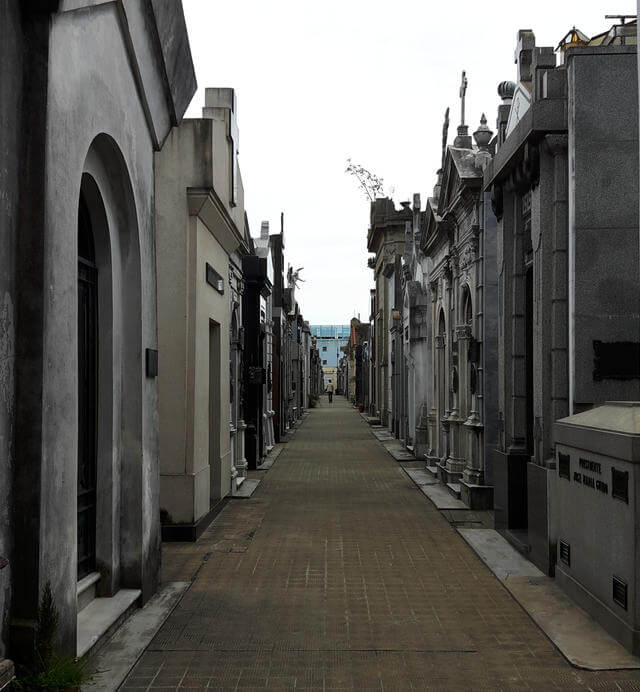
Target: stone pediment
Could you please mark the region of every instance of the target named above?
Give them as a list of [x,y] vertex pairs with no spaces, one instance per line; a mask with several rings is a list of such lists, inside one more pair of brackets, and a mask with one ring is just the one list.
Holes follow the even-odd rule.
[[199,217],[212,234],[222,246],[229,255],[238,249],[245,240],[244,235],[241,230],[237,228],[225,205],[220,199],[213,188],[190,188],[187,191],[188,210],[190,215]]
[[472,181],[482,181],[483,171],[476,166],[476,151],[472,149],[464,149],[449,146],[447,152],[443,174],[442,189],[438,204],[438,213],[442,216],[461,194],[464,188],[468,186]]
[[420,242],[420,248],[423,252],[425,250],[430,239],[433,235],[437,233],[438,225],[441,220],[437,210],[438,203],[436,198],[432,197],[428,198],[425,213],[425,221],[421,231]]
[[515,90],[505,132],[505,140],[515,128],[522,118],[524,114],[528,111],[531,105],[531,95],[528,89],[520,83],[517,86]]

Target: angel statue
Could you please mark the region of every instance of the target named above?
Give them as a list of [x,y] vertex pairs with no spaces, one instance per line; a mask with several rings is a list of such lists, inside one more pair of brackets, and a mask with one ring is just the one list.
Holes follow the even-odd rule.
[[299,283],[306,281],[300,277],[300,271],[305,267],[300,267],[294,271],[292,266],[289,264],[288,271],[288,286],[290,287],[294,286],[299,289]]

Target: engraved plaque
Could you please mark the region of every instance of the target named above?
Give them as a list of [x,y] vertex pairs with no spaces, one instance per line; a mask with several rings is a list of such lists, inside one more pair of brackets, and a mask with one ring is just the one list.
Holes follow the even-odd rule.
[[218,274],[212,266],[208,263],[206,263],[206,282],[217,291],[222,294],[224,293],[224,281],[223,277]]
[[611,342],[593,341],[594,359],[593,379],[597,381],[604,379],[626,380],[640,378],[640,342]]

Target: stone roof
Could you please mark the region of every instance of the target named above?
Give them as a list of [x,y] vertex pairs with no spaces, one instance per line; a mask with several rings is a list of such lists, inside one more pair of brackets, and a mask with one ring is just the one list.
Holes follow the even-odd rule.
[[482,170],[476,167],[475,163],[476,159],[476,151],[471,149],[465,149],[449,147],[449,151],[453,162],[456,167],[460,179],[477,178],[481,178],[483,174]]

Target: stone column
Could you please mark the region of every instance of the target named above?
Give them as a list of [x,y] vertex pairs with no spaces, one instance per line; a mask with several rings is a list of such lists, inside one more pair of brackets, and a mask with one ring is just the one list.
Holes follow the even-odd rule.
[[545,458],[550,453],[553,442],[551,428],[554,421],[569,415],[568,346],[567,326],[568,322],[568,214],[567,210],[568,200],[567,135],[546,135],[544,145],[553,157],[554,181],[552,208],[552,295],[551,320],[551,408],[549,412],[548,439],[545,434]]
[[231,492],[233,492],[237,487],[237,483],[238,471],[235,464],[236,458],[236,429],[234,426],[232,421],[230,421],[229,426],[230,443],[231,465],[230,470]]
[[443,335],[438,335],[434,337],[435,345],[434,392],[433,424],[434,456],[437,464],[446,459],[446,452],[445,431],[443,427],[443,422],[446,418],[445,412],[446,404],[445,398],[447,393],[441,391],[441,383],[446,384],[446,378],[444,375],[446,364],[445,347],[446,349],[446,337]]
[[457,482],[462,475],[466,464],[463,453],[460,429],[462,421],[459,414],[459,378],[457,366],[452,369],[452,407],[447,419],[449,431],[449,444],[448,455],[446,461],[446,480],[448,483]]
[[522,201],[519,195],[514,195],[516,203],[513,230],[512,252],[510,257],[505,259],[510,263],[512,283],[511,287],[510,342],[511,352],[509,365],[511,392],[510,430],[511,434],[510,447],[514,452],[522,452],[526,446],[526,364],[525,360],[526,338],[526,274],[523,259],[524,248],[523,243]]
[[243,419],[239,419],[237,429],[237,458],[235,464],[237,471],[238,477],[243,479],[247,477],[247,472],[248,464],[245,455],[245,431],[247,426]]
[[[483,474],[481,454],[482,424],[478,411],[477,388],[475,375],[465,378],[465,389],[470,401],[470,409],[463,424],[466,447],[466,461],[462,476],[464,481],[470,484],[479,485],[483,484]],[[461,325],[456,328],[459,346],[462,353],[465,368],[474,368],[474,365],[467,366],[469,344],[472,337],[471,327],[467,325]]]
[[437,322],[438,318],[437,309],[438,281],[431,281],[429,285],[431,300],[431,313],[428,318],[430,322],[427,360],[428,374],[428,413],[427,417],[428,425],[428,449],[426,455],[426,465],[434,467],[438,464],[437,448],[439,425],[437,419],[437,373],[438,351],[436,343],[437,336]]

